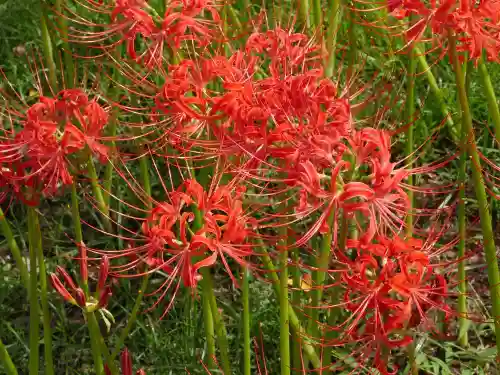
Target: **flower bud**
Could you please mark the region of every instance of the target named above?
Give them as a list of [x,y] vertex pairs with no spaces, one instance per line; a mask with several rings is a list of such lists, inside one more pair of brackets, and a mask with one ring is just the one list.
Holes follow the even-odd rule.
[[129,352],[127,348],[125,348],[121,355],[121,363],[122,375],[132,375],[132,365],[131,358]]
[[80,268],[80,272],[81,278],[84,284],[87,284],[88,280],[88,265],[87,250],[86,246],[82,241],[79,245],[80,255],[79,260]]
[[97,290],[99,291],[103,290],[104,287],[109,273],[109,259],[106,255],[104,256],[103,256],[99,270],[99,276]]
[[56,271],[64,280],[65,283],[73,290],[77,289],[77,287],[72,278],[67,272],[65,269],[60,266],[57,266]]
[[145,371],[143,370],[145,369],[141,369],[137,371],[136,374],[137,375],[146,375]]
[[76,302],[72,295],[71,295],[58,278],[55,274],[50,274],[50,280],[53,287],[67,302],[74,304],[76,304]]
[[86,306],[86,298],[84,293],[82,289],[80,288],[79,288],[75,290],[75,298],[78,305],[83,308]]
[[107,306],[109,299],[112,294],[111,288],[108,286],[103,289],[102,289],[100,294],[97,308],[101,308]]

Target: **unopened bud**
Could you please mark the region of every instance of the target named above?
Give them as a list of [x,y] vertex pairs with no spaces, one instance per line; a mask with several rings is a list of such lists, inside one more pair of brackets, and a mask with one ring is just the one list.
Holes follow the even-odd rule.
[[136,375],[146,375],[146,373],[144,369],[139,369],[136,373]]
[[67,302],[74,304],[76,304],[76,302],[72,295],[71,295],[58,278],[55,274],[50,274],[50,280],[53,287]]
[[86,299],[85,294],[81,288],[79,288],[75,290],[75,298],[78,305],[83,308],[86,306]]
[[131,358],[129,352],[127,348],[125,348],[121,355],[121,363],[122,375],[132,375],[132,365]]
[[100,290],[99,291],[103,289],[107,279],[109,272],[109,267],[110,267],[109,263],[109,259],[107,256],[103,256],[100,266],[99,271],[99,276],[97,290]]
[[81,278],[84,284],[87,284],[88,280],[88,267],[87,250],[86,246],[83,242],[83,241],[79,244],[80,256],[79,260],[80,268],[80,272]]
[[107,306],[107,305],[112,294],[112,291],[110,287],[108,286],[103,289],[102,289],[100,294],[97,308],[101,308]]
[[66,284],[68,286],[73,290],[77,289],[77,287],[72,278],[67,272],[65,269],[60,266],[57,266],[56,271],[64,280],[64,281]]

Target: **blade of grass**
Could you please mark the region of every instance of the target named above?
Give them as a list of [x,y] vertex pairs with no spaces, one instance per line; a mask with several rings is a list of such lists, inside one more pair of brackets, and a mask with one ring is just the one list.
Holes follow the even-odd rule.
[[2,363],[7,374],[8,375],[18,375],[18,372],[6,348],[1,339],[0,340],[0,363]]

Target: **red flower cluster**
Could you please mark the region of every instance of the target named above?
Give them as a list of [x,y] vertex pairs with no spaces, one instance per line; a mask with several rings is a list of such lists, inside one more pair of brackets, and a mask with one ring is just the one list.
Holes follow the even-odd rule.
[[72,165],[71,160],[76,162],[87,147],[103,161],[107,160],[107,147],[99,142],[102,131],[108,120],[108,113],[94,100],[89,100],[87,96],[82,90],[75,89],[61,91],[56,98],[41,97],[39,102],[28,108],[25,114],[21,119],[21,129],[14,134],[8,132],[9,136],[0,144],[0,161],[2,165],[2,180],[11,180],[12,185],[18,185],[19,181],[35,190],[27,192],[32,199],[39,191],[46,195],[51,195],[56,193],[61,185],[70,185],[73,181],[70,169]]
[[[213,41],[220,31],[220,18],[217,6],[213,0],[179,0],[167,2],[167,7],[162,17],[158,15],[157,11],[144,0],[117,0],[112,10],[106,5],[97,3],[89,0],[89,8],[97,8],[97,12],[110,14],[110,23],[106,25],[93,25],[103,27],[103,31],[89,34],[86,29],[72,36],[75,40],[87,43],[98,43],[117,34],[120,38],[120,42],[112,44],[112,48],[125,42],[129,57],[151,69],[155,67],[161,67],[164,62],[164,56],[165,52],[175,53],[181,46],[191,43],[198,47],[204,47]],[[90,22],[82,21],[80,15],[75,21],[89,28]],[[141,43],[146,46],[140,48],[136,47]]]
[[469,58],[477,62],[484,49],[489,60],[499,62],[500,44],[500,27],[498,23],[499,19],[500,3],[496,0],[488,0],[479,2],[468,0],[449,0],[426,2],[418,0],[398,0],[389,3],[389,9],[394,16],[401,19],[412,16],[412,22],[407,31],[408,38],[412,41],[425,40],[424,32],[429,25],[433,34],[439,37],[447,38],[449,33],[457,34],[459,44],[457,50],[464,52],[468,52]]
[[[169,193],[167,202],[157,202],[141,226],[143,244],[131,246],[125,250],[108,252],[99,250],[92,250],[100,254],[109,254],[110,258],[128,258],[128,264],[112,267],[113,272],[119,277],[141,276],[145,273],[132,274],[127,271],[139,268],[142,263],[149,267],[148,274],[160,270],[168,274],[167,278],[153,294],[161,293],[156,305],[160,303],[176,282],[173,293],[174,297],[178,291],[181,280],[184,287],[194,288],[201,277],[198,272],[201,268],[213,266],[218,258],[222,262],[234,283],[237,283],[228,263],[228,257],[241,266],[247,266],[246,258],[253,254],[248,239],[252,232],[251,219],[246,217],[242,207],[242,190],[229,185],[221,186],[213,191],[207,192],[194,180],[188,180],[177,189]],[[164,315],[168,312],[174,301],[173,297],[165,311]]]
[[[447,284],[443,276],[436,272],[436,267],[431,263],[432,245],[413,238],[404,240],[396,236],[392,238],[377,236],[375,240],[368,243],[356,240],[348,240],[346,253],[337,252],[337,257],[343,264],[346,269],[340,273],[345,290],[343,306],[351,313],[347,321],[335,329],[340,329],[343,335],[341,339],[360,344],[359,361],[365,364],[369,358],[373,358],[373,366],[383,374],[388,374],[388,350],[408,345],[413,340],[408,331],[423,322],[429,328],[434,328],[426,317],[430,309],[442,311],[448,314],[451,310],[443,300],[447,294]],[[397,373],[397,367],[393,373]]]

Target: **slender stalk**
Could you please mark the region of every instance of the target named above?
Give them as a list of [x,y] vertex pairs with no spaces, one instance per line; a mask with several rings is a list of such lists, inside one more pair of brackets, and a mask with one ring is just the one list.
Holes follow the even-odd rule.
[[68,29],[67,22],[63,14],[64,0],[56,0],[54,5],[57,15],[57,21],[61,38],[63,48],[64,58],[64,63],[65,65],[63,70],[66,74],[66,85],[71,88],[74,83],[74,66],[72,54],[69,46],[68,39]]
[[[103,196],[104,201],[109,213],[110,209],[110,193],[112,188],[113,176],[113,171],[114,167],[112,162],[108,161],[105,168],[104,175],[104,180],[103,185],[104,187]],[[108,131],[108,135],[111,137],[115,137],[117,133],[117,117],[118,113],[115,109],[112,114],[109,122],[107,127]],[[116,150],[115,141],[110,141],[110,153],[113,154]]]
[[458,253],[458,257],[460,260],[458,266],[458,288],[459,292],[458,299],[459,327],[458,343],[464,348],[468,346],[468,335],[467,330],[469,324],[467,318],[467,296],[466,298],[467,289],[465,265],[465,259],[466,225],[465,198],[466,167],[467,159],[467,154],[465,151],[465,140],[463,136],[467,133],[463,130],[462,135],[462,143],[463,151],[460,157],[459,164],[459,175],[460,187],[459,194],[458,217],[459,236]]
[[483,236],[483,242],[487,266],[490,294],[492,306],[492,314],[494,321],[497,347],[497,351],[500,356],[500,274],[499,270],[491,218],[487,199],[487,195],[481,168],[480,159],[474,135],[471,112],[469,106],[466,90],[465,81],[462,71],[462,67],[458,58],[456,48],[456,37],[451,30],[449,35],[450,49],[450,53],[455,72],[455,78],[462,114],[462,131],[467,142],[466,148],[472,163],[472,179],[479,210],[480,219]]
[[56,90],[58,86],[57,81],[57,71],[56,66],[54,60],[52,44],[47,24],[47,16],[44,1],[40,0],[40,6],[41,10],[40,17],[40,25],[42,37],[43,49],[46,64],[48,69],[49,77],[49,82],[53,90]]
[[320,334],[319,321],[319,314],[324,286],[323,285],[325,281],[331,256],[332,230],[334,218],[333,209],[328,218],[328,225],[329,231],[323,235],[318,258],[316,264],[317,270],[313,272],[313,285],[314,289],[312,291],[311,316],[310,320],[311,328],[311,335],[313,339],[319,339]]
[[85,315],[89,331],[91,347],[92,355],[94,363],[94,367],[96,375],[102,374],[104,370],[100,342],[100,336],[101,336],[98,323],[94,313],[92,312],[85,312]]
[[481,57],[478,64],[478,68],[480,75],[481,80],[483,85],[484,91],[487,101],[489,113],[493,122],[495,131],[495,137],[498,144],[500,144],[500,112],[497,100],[494,89],[485,63],[483,58]]
[[94,197],[96,201],[98,209],[101,213],[106,230],[111,231],[111,224],[109,218],[109,209],[104,198],[102,189],[99,185],[98,175],[95,166],[91,153],[89,153],[87,163],[87,170],[91,184]]
[[21,280],[27,291],[29,292],[29,287],[30,285],[28,269],[24,260],[20,249],[14,236],[10,225],[2,209],[0,207],[0,226],[2,233],[6,239],[8,245],[10,249],[19,271],[20,272]]
[[311,25],[310,14],[310,9],[309,0],[299,0],[299,9],[300,15],[302,18],[304,22],[307,29],[309,29]]
[[29,346],[30,350],[29,361],[29,375],[38,375],[39,367],[39,314],[38,291],[37,259],[36,244],[38,242],[35,233],[35,226],[31,211],[32,210],[28,210],[28,226],[29,248],[29,256],[30,264],[29,262],[30,274],[30,291],[29,295],[30,305],[30,313]]
[[251,375],[251,343],[250,330],[251,326],[250,315],[250,304],[249,281],[249,274],[248,269],[244,268],[242,272],[242,300],[243,310],[242,314],[243,332],[243,375]]
[[321,5],[321,0],[310,0],[312,4],[311,3],[310,9],[312,9],[312,26],[314,26],[316,30],[315,31],[319,35],[318,39],[322,37],[323,27],[323,11]]
[[44,350],[45,370],[45,374],[50,375],[54,374],[52,343],[52,337],[51,318],[48,301],[48,290],[47,275],[42,245],[42,237],[41,235],[38,214],[34,208],[28,206],[29,215],[31,215],[33,223],[33,239],[37,239],[35,243],[39,270],[40,292],[40,296],[43,319]]
[[[298,318],[293,308],[293,306],[289,305],[288,310],[290,327],[293,329],[297,336],[302,338],[302,348],[306,356],[315,368],[321,368],[321,362],[320,358],[316,352],[314,347],[311,343],[306,332],[302,327]],[[280,300],[280,280],[278,276],[277,271],[265,246],[261,239],[259,246],[261,250],[262,261],[264,266],[267,270],[271,279],[277,299]]]
[[72,185],[71,195],[72,207],[72,215],[74,230],[75,241],[77,245],[81,244],[83,240],[82,230],[80,216],[79,207],[79,203],[77,190],[76,181],[74,181]]
[[6,348],[1,339],[0,340],[0,363],[2,363],[7,374],[8,375],[18,375],[18,372]]
[[421,70],[425,75],[432,91],[439,104],[442,113],[445,117],[447,126],[451,136],[454,141],[458,141],[459,139],[458,133],[450,113],[446,104],[444,100],[443,95],[438,85],[435,77],[431,70],[431,69],[426,60],[425,56],[418,46],[414,44],[413,49],[416,58],[420,66]]
[[[301,302],[301,296],[302,292],[301,285],[301,272],[299,266],[299,248],[295,247],[292,251],[292,260],[295,265],[292,270],[293,274],[293,285],[294,289],[292,292],[292,306],[299,306]],[[292,368],[293,372],[297,375],[301,373],[301,358],[302,360],[301,351],[301,347],[300,338],[295,331],[293,332],[292,341]]]
[[201,282],[203,294],[209,301],[212,316],[217,336],[217,343],[219,348],[223,372],[225,374],[232,375],[230,361],[228,353],[228,345],[227,332],[221,315],[218,309],[213,287],[213,280],[209,268],[203,267],[200,271],[203,278]]
[[110,357],[110,361],[113,361],[118,355],[122,349],[124,343],[132,329],[136,321],[137,317],[149,279],[149,274],[143,277],[143,279],[139,290],[132,310],[128,319],[127,325],[125,327],[121,332],[118,340],[112,353]]
[[280,240],[281,244],[280,255],[280,284],[279,282],[280,290],[280,346],[281,368],[281,375],[290,375],[291,366],[290,365],[290,339],[289,316],[288,282],[288,247],[286,239],[287,237],[287,228],[283,226],[284,230],[282,239]]
[[[410,50],[408,56],[407,82],[405,123],[409,125],[406,135],[405,146],[405,153],[409,160],[411,160],[414,149],[414,129],[415,125],[414,121],[415,105],[415,76],[416,66],[415,53],[414,49],[410,46]],[[406,216],[406,232],[407,236],[412,236],[413,230],[413,211],[414,199],[413,190],[409,189],[407,192],[410,206],[410,212]],[[407,184],[412,186],[414,182],[412,175],[408,176]],[[410,163],[407,168],[412,168],[412,164]]]
[[206,365],[209,370],[216,370],[215,356],[216,352],[215,341],[215,333],[213,319],[211,311],[209,298],[203,294],[202,299],[202,309],[204,322],[206,342],[207,347],[206,354]]
[[[329,22],[327,31],[326,48],[328,52],[328,59],[324,62],[326,63],[325,72],[326,77],[332,77],[334,73],[336,60],[335,54],[336,50],[336,43],[338,31],[340,24],[341,17],[340,0],[330,0],[329,5],[330,12],[328,16]],[[351,23],[351,28],[353,26]]]

